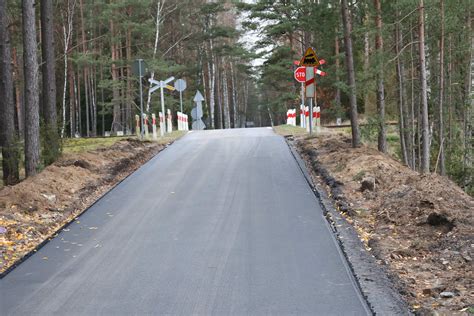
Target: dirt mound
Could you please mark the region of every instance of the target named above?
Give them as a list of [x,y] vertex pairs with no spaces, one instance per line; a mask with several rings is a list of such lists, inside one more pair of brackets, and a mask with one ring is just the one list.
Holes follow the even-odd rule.
[[434,311],[471,312],[474,301],[474,291],[472,273],[472,260],[474,249],[474,200],[449,179],[434,174],[422,175],[404,166],[397,161],[369,147],[351,148],[351,141],[346,135],[329,134],[322,137],[298,140],[298,144],[301,154],[311,166],[317,179],[324,184],[335,200],[338,207],[356,228],[367,247],[379,260],[381,264],[387,265],[396,280],[400,281],[398,285],[400,292],[404,295],[415,311],[421,314]]
[[163,148],[165,146],[150,142],[142,142],[138,140],[128,139],[120,141],[109,147],[78,154],[65,155],[59,160],[46,168],[39,174],[11,187],[4,187],[0,192],[0,272],[4,271],[22,257],[52,235],[61,227],[73,219],[116,183],[120,181]]

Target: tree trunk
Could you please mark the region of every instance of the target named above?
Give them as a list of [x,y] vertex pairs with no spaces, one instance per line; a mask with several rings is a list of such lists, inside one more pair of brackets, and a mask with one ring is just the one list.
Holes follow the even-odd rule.
[[356,87],[354,66],[352,46],[351,30],[351,26],[350,17],[348,9],[347,0],[341,0],[341,10],[343,23],[346,63],[349,89],[349,97],[351,112],[350,110],[352,133],[352,146],[357,148],[360,144],[360,136],[358,122],[357,104],[356,93]]
[[111,19],[110,23],[110,27],[112,39],[111,49],[112,59],[112,64],[111,68],[113,85],[113,101],[112,99],[113,105],[113,118],[111,130],[116,133],[117,131],[121,130],[121,124],[120,97],[120,93],[118,85],[119,83],[119,79],[118,70],[116,64],[117,59],[118,59],[116,46],[114,38],[115,34],[114,29],[114,23]]
[[[396,39],[395,48],[395,54],[398,56],[397,61],[397,72],[398,84],[399,118],[400,141],[402,157],[404,163],[412,168],[411,160],[408,156],[408,150],[407,150],[409,139],[406,126],[406,114],[405,107],[406,97],[406,93],[404,77],[404,66],[401,55],[400,50],[403,43],[400,27],[400,23],[396,23],[395,35]],[[397,19],[400,17],[397,11]]]
[[335,76],[337,85],[336,88],[335,97],[334,101],[337,107],[341,105],[341,92],[339,87],[340,75],[339,77],[340,64],[339,53],[340,55],[339,39],[337,35],[338,31],[336,28],[335,45],[335,57],[336,55],[335,65],[336,71]]
[[11,61],[12,61],[7,13],[7,1],[0,0],[0,113],[3,113],[0,116],[0,145],[2,148],[2,161],[3,179],[4,185],[15,185],[19,180],[19,155],[15,131],[15,107],[13,91],[13,79]]
[[[77,131],[76,126],[77,126],[76,111],[77,105],[76,103],[75,86],[74,71],[70,64],[68,70],[69,92],[69,104],[70,126],[70,134],[71,138],[75,137],[75,135]],[[69,65],[69,60],[68,63]]]
[[[85,65],[83,71],[84,90],[85,94],[85,103],[86,125],[86,136],[89,137],[90,135],[90,129],[89,104],[90,89],[89,86],[89,70],[87,65]],[[80,0],[80,6],[81,28],[82,51],[82,52],[87,59],[87,50],[85,30],[84,21],[84,9],[83,0]]]
[[23,31],[24,71],[25,107],[25,165],[26,177],[32,176],[37,173],[40,162],[40,145],[39,122],[39,99],[38,76],[37,46],[35,20],[35,0],[22,0]]
[[43,158],[46,166],[52,163],[59,157],[59,139],[57,123],[56,85],[55,66],[53,18],[53,4],[51,0],[41,0],[41,39],[43,66],[42,67],[42,92],[44,115],[44,136],[45,134]]
[[444,136],[444,118],[443,113],[444,91],[444,64],[445,42],[445,31],[444,4],[444,0],[440,0],[441,31],[440,40],[440,72],[439,85],[440,83],[439,92],[439,133],[439,172],[441,175],[445,175],[445,169]]
[[420,0],[419,5],[419,46],[420,70],[421,92],[420,94],[422,107],[421,111],[422,127],[422,150],[421,173],[430,173],[430,155],[429,132],[428,107],[427,88],[426,60],[425,53],[425,46],[424,23],[424,1]]
[[24,133],[24,105],[22,97],[21,76],[22,73],[18,64],[18,55],[17,51],[15,47],[13,47],[12,50],[13,75],[14,84],[15,88],[15,97],[16,109],[18,129],[18,134],[20,139],[23,139]]
[[386,133],[385,118],[385,105],[384,82],[384,76],[383,49],[382,24],[381,9],[381,5],[380,0],[374,0],[374,4],[376,11],[376,16],[375,21],[377,30],[375,42],[375,47],[378,53],[377,59],[378,61],[377,82],[377,105],[379,125],[378,138],[378,149],[380,152],[387,153]]

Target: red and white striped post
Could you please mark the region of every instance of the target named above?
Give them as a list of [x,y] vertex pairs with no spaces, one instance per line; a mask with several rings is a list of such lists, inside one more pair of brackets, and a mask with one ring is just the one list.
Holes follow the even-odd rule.
[[140,117],[139,115],[135,115],[136,125],[136,133],[137,137],[140,137],[141,133],[140,124]]
[[155,141],[157,138],[157,133],[156,120],[156,116],[153,112],[152,117],[152,136]]
[[305,83],[306,93],[306,97],[309,98],[309,133],[312,134],[313,128],[313,100],[315,92],[315,79],[314,75],[315,75],[314,67],[306,67],[306,79]]
[[[162,112],[159,112],[159,123],[160,131],[160,135],[164,135],[165,131],[165,125],[164,116]],[[164,132],[161,132],[162,131]]]
[[149,134],[148,125],[148,116],[147,114],[143,114],[144,126],[145,138],[148,138]]

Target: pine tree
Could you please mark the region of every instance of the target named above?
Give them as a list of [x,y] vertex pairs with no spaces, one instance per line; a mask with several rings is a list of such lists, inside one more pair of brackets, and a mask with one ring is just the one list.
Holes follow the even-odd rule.
[[15,108],[13,92],[13,82],[11,62],[12,58],[11,54],[10,37],[8,26],[7,9],[7,0],[0,0],[0,114],[0,146],[2,146],[2,157],[3,179],[5,185],[13,185],[19,181],[19,154],[18,150],[14,119],[15,115]]
[[41,0],[41,39],[43,64],[42,67],[42,92],[44,115],[44,131],[43,152],[42,154],[45,165],[49,165],[57,159],[59,155],[59,138],[57,120],[56,87],[56,72],[55,61],[54,30],[53,9],[52,0]]
[[37,47],[35,19],[35,0],[22,0],[23,33],[24,85],[25,115],[25,171],[27,177],[35,175],[38,171],[40,164],[40,146],[39,113],[38,63],[37,58]]

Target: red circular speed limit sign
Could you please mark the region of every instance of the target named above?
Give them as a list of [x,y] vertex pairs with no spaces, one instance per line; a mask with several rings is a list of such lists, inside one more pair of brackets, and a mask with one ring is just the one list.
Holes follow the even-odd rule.
[[294,75],[294,77],[296,81],[301,82],[305,82],[306,76],[306,72],[305,67],[299,67],[295,70]]

